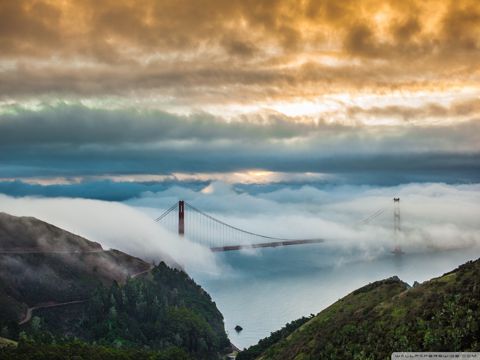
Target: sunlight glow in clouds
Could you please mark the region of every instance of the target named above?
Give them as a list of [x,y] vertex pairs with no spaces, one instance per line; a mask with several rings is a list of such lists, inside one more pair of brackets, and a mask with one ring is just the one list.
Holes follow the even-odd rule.
[[480,3],[476,0],[365,0],[302,0],[202,0],[200,5],[172,0],[63,1],[43,0],[0,1],[0,178],[43,184],[74,183],[87,178],[130,182],[196,178],[249,183],[277,182],[302,173],[354,179],[370,176],[382,183],[421,181],[476,182],[480,177],[478,129],[480,125]]
[[304,172],[300,173],[284,172],[277,172],[261,170],[247,170],[242,172],[180,173],[174,173],[167,175],[145,174],[111,175],[66,177],[38,177],[16,178],[0,178],[0,182],[9,182],[20,181],[26,184],[47,186],[52,185],[59,185],[80,184],[83,182],[105,180],[124,183],[133,182],[155,182],[178,181],[182,182],[195,181],[222,181],[226,183],[261,184],[267,184],[283,182],[294,183],[304,183],[327,180],[331,177],[328,174]]
[[[480,8],[476,0],[444,1],[379,1],[315,1],[271,0],[262,2],[205,0],[200,7],[168,0],[157,1],[145,0],[138,2],[127,0],[111,2],[22,0],[1,3],[0,14],[4,20],[0,35],[2,44],[0,97],[23,101],[43,95],[64,98],[79,96],[92,99],[118,95],[118,104],[133,103],[151,95],[170,98],[172,103],[197,108],[226,104],[247,106],[251,103],[299,103],[298,98],[316,99],[324,95],[346,92],[355,95],[372,92],[382,95],[396,89],[412,96],[428,90],[447,91],[455,87],[476,87],[478,97],[478,58],[480,26],[478,19]],[[314,109],[305,105],[285,105],[287,115],[311,114]]]

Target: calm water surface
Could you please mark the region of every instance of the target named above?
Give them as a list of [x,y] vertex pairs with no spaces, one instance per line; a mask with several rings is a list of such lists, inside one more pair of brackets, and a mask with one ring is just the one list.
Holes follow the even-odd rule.
[[[421,282],[449,271],[466,261],[478,258],[480,253],[479,249],[396,256],[389,254],[374,260],[354,260],[344,261],[342,253],[326,252],[321,245],[304,246],[264,249],[254,255],[237,252],[229,252],[218,255],[228,268],[223,276],[215,278],[208,278],[201,274],[193,274],[194,278],[209,292],[224,316],[227,331],[232,342],[240,348],[255,344],[260,339],[279,329],[288,322],[303,316],[318,312],[355,289],[371,282],[396,275],[411,285],[415,281]],[[243,331],[238,333],[233,329],[237,324],[243,327]]]

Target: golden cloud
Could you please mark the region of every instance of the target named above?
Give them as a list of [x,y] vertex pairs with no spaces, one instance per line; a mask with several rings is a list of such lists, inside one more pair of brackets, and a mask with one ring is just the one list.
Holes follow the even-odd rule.
[[67,94],[91,96],[153,92],[172,97],[180,102],[197,104],[234,101],[244,103],[304,97],[311,98],[327,93],[369,91],[385,92],[395,89],[411,91],[467,86],[477,87],[480,75],[480,3],[475,0],[438,0],[343,0],[228,0],[159,0],[115,0],[93,1],[16,0],[0,2],[0,97],[31,96],[41,94]]

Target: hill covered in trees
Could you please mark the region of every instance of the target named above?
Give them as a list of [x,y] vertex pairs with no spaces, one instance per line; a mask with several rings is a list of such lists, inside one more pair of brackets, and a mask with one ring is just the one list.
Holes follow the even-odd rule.
[[130,279],[123,285],[114,283],[109,287],[99,286],[85,304],[40,310],[24,330],[28,338],[39,343],[50,343],[66,337],[79,338],[92,343],[119,348],[155,349],[159,350],[173,348],[181,349],[196,359],[214,359],[230,345],[224,329],[223,316],[218,310],[208,294],[182,271],[170,268],[161,262],[148,274],[134,279]]
[[[43,351],[55,353],[77,350],[87,355],[98,350],[108,358],[115,358],[123,348],[123,358],[173,358],[216,359],[230,345],[224,329],[223,317],[207,293],[181,270],[169,267],[163,262],[154,267],[146,262],[115,250],[105,252],[100,245],[33,218],[18,218],[1,213],[0,221],[0,336],[19,341],[19,348],[3,347],[1,357],[38,358]],[[54,304],[54,307],[36,307],[31,320],[20,326],[19,322],[35,304]],[[67,306],[56,306],[56,303],[78,301]]]
[[236,360],[262,359],[266,360],[287,359],[305,360],[324,359],[389,359],[393,351],[480,351],[480,259],[473,262],[469,262],[450,272],[412,288],[395,277],[373,283],[359,289],[346,296],[310,319],[300,319],[239,354]]
[[61,343],[49,344],[26,341],[21,342],[18,347],[0,347],[0,355],[2,360],[29,360],[33,359],[38,360],[66,359],[83,360],[180,360],[195,360],[189,354],[182,350],[177,348],[172,348],[164,350],[155,350],[126,348],[128,349],[88,344],[77,340],[66,343]]
[[88,240],[35,218],[13,216],[0,212],[0,337],[18,333],[17,323],[24,317],[29,307],[48,302],[64,302],[88,298],[101,284],[108,286],[115,282],[123,283],[129,276],[149,269],[151,265],[140,259],[116,250],[104,250],[100,244]]

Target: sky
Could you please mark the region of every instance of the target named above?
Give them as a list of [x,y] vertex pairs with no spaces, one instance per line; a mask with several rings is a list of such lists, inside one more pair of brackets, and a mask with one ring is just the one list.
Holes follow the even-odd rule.
[[361,184],[391,186],[412,182],[477,183],[480,177],[480,5],[477,0],[365,1],[210,0],[188,1],[178,0],[104,1],[4,0],[0,5],[0,191],[12,195],[80,196],[123,201],[146,190],[158,191],[172,183],[184,183],[199,188],[211,180],[254,186],[273,186],[277,184]]
[[[391,257],[396,244],[407,254],[435,258],[450,257],[453,263],[456,250],[473,258],[480,253],[480,17],[480,0],[0,0],[0,211],[19,216],[33,216],[101,244],[106,249],[115,248],[144,259],[183,267],[195,280],[241,276],[242,267],[189,238],[189,232],[181,239],[153,221],[180,199],[232,226],[268,236],[290,239],[325,238],[315,251],[297,249],[298,263],[337,267]],[[250,250],[240,252],[244,267],[261,273],[269,264],[266,251]],[[394,232],[393,197],[401,197],[401,231]],[[296,264],[271,252],[271,258],[282,270],[293,271]],[[255,275],[231,294],[240,294],[255,282]],[[352,290],[335,277],[333,289]],[[424,272],[421,261],[417,270]]]

